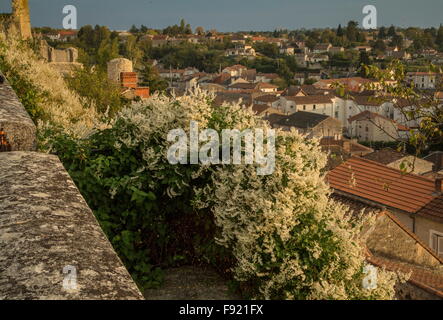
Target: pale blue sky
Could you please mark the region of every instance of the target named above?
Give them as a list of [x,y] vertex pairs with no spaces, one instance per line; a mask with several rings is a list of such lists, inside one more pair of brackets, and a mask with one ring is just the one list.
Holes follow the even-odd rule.
[[[182,17],[194,27],[202,26],[206,29],[215,28],[220,31],[257,30],[273,30],[281,27],[290,29],[336,26],[340,23],[344,24],[351,19],[361,22],[363,18],[362,9],[364,5],[372,4],[377,7],[379,25],[418,26],[439,26],[443,21],[443,0],[378,0],[374,1],[364,0],[29,0],[31,11],[31,19],[33,26],[48,26],[61,28],[63,19],[62,8],[70,3],[78,8],[78,26],[89,24],[107,25],[112,29],[128,29],[132,24],[139,25],[143,24],[153,28],[159,28],[178,23]],[[0,12],[10,12],[10,0],[0,0]]]

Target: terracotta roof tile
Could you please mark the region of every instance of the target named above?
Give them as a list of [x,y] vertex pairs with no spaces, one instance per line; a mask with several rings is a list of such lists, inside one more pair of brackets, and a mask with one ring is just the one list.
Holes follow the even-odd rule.
[[391,148],[385,148],[378,150],[364,156],[364,158],[370,160],[386,165],[401,159],[407,156],[407,154],[400,152],[397,151]]
[[294,101],[297,105],[308,104],[325,104],[332,103],[331,97],[327,95],[313,95],[311,96],[286,96],[285,98],[288,100]]
[[264,95],[257,97],[254,99],[255,101],[264,102],[266,103],[271,102],[271,103],[279,100],[280,98],[275,95],[269,94],[265,95]]
[[332,188],[343,192],[379,203],[386,206],[412,213],[414,213],[421,209],[435,198],[435,184],[432,180],[412,174],[405,174],[399,170],[391,168],[376,162],[361,158],[353,157],[340,165],[328,173],[327,180]]
[[390,122],[394,120],[392,120],[390,119],[377,113],[371,112],[367,110],[353,116],[348,119],[349,123],[354,122],[352,121],[371,120],[378,118],[384,119]]
[[308,112],[298,111],[284,118],[283,118],[277,122],[277,125],[288,127],[303,128],[307,129],[308,128],[313,128],[315,127],[325,120],[329,118],[329,116]]

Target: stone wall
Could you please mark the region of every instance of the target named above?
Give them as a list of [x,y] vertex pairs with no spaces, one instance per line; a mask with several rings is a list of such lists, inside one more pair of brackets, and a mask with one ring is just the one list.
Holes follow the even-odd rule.
[[2,84],[0,88],[0,124],[4,126],[14,150],[25,150],[0,153],[0,299],[143,299],[142,295],[100,227],[96,219],[57,156],[31,151],[35,149],[35,127],[17,97],[8,84]]
[[377,219],[376,224],[367,239],[367,248],[374,254],[408,263],[420,265],[429,268],[437,268],[441,266],[441,262],[434,256],[420,243],[392,219],[385,214]]
[[12,0],[12,13],[6,13],[0,14],[0,30],[9,34],[18,34],[21,38],[26,39],[32,38],[32,34],[29,9],[28,0]]
[[12,12],[18,28],[21,36],[24,39],[28,39],[32,38],[31,24],[30,19],[30,12],[29,7],[28,0],[12,0]]
[[0,128],[6,133],[7,139],[13,151],[31,151],[36,150],[36,128],[34,124],[13,90],[6,80],[4,83],[0,83]]

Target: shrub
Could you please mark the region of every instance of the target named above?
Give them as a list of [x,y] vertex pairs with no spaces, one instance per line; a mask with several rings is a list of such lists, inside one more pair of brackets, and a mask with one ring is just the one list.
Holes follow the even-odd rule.
[[315,140],[308,140],[295,132],[277,131],[276,160],[275,172],[267,176],[257,176],[256,165],[172,165],[167,161],[168,133],[171,129],[182,128],[188,133],[190,121],[198,121],[200,128],[211,128],[220,133],[223,129],[270,129],[268,124],[237,104],[214,106],[213,97],[199,91],[180,97],[155,96],[147,101],[123,109],[110,119],[97,112],[95,108],[82,106],[81,99],[69,90],[61,77],[44,62],[39,60],[27,44],[13,39],[6,40],[1,34],[0,62],[4,72],[18,91],[27,108],[39,122],[39,138],[43,151],[57,153],[94,212],[112,244],[139,285],[143,287],[159,285],[162,277],[161,268],[182,263],[208,262],[234,279],[247,297],[270,299],[380,299],[393,297],[396,277],[391,273],[380,270],[376,289],[366,290],[361,287],[365,259],[360,232],[361,224],[346,215],[346,209],[329,199],[329,190],[320,171],[326,165],[326,158]]
[[209,127],[221,132],[224,128],[240,129],[257,128],[269,129],[267,123],[254,116],[252,112],[237,105],[213,106],[211,96],[197,91],[187,96],[170,98],[155,96],[145,103],[139,103],[118,113],[108,129],[100,130],[86,140],[76,140],[62,134],[50,134],[49,147],[57,152],[90,205],[94,210],[108,236],[130,271],[141,286],[157,285],[162,280],[159,268],[184,263],[209,262],[235,280],[245,296],[268,299],[371,299],[392,297],[395,278],[391,273],[380,271],[377,290],[366,290],[361,287],[365,259],[359,234],[361,225],[346,215],[346,209],[329,199],[329,190],[320,172],[326,162],[326,157],[321,151],[316,141],[306,139],[295,132],[278,132],[276,170],[271,176],[256,175],[256,165],[170,165],[166,158],[168,146],[167,135],[170,129],[182,128],[188,133],[190,120],[198,121],[201,129]]

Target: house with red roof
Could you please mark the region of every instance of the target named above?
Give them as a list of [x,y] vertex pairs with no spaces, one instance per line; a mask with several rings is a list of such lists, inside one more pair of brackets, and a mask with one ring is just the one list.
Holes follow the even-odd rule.
[[396,122],[380,114],[369,111],[365,111],[353,116],[348,119],[349,126],[348,127],[348,134],[351,136],[356,138],[361,141],[383,141],[385,142],[394,141],[405,138],[409,130],[407,127],[400,125]]
[[390,212],[412,233],[431,248],[438,256],[443,257],[443,205],[442,178],[432,179],[398,170],[368,159],[353,157],[328,172],[326,179],[332,189],[334,195],[361,204],[362,206]]

